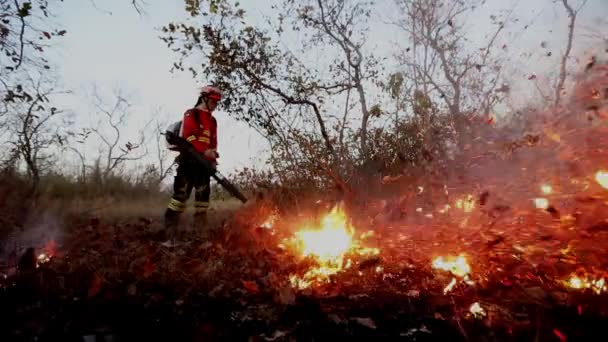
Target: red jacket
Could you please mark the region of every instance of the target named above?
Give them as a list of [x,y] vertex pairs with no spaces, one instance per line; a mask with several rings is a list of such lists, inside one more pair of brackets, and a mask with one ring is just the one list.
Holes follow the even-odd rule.
[[[199,153],[203,154],[208,149],[217,149],[217,124],[216,120],[209,112],[194,108],[185,112],[183,118],[180,132],[180,136],[189,141]],[[215,158],[206,158],[211,161],[215,161]]]

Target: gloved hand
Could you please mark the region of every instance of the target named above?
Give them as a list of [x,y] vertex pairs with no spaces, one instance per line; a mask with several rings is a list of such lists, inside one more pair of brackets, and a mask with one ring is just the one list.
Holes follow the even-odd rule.
[[219,158],[219,154],[216,149],[208,149],[204,151],[204,156],[210,159],[215,159]]

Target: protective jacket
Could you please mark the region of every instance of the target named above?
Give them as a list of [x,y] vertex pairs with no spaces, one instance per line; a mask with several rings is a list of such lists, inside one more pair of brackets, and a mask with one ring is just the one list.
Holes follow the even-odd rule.
[[[210,149],[217,150],[217,120],[207,111],[194,108],[185,112],[182,121],[179,135],[189,141],[199,153],[203,154],[206,150]],[[206,157],[205,158],[215,163],[215,158]]]

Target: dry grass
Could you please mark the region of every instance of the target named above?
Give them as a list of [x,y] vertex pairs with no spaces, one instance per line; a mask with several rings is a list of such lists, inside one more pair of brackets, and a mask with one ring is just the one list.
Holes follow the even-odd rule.
[[[107,197],[91,199],[65,199],[48,201],[43,206],[47,211],[64,216],[77,217],[97,217],[106,221],[119,221],[137,218],[146,218],[154,220],[161,219],[164,213],[170,196],[160,196],[136,199],[130,199]],[[224,216],[239,208],[241,204],[238,200],[230,199],[225,200],[211,200],[210,216]],[[190,217],[192,213],[193,198],[188,201],[189,206],[183,216]]]

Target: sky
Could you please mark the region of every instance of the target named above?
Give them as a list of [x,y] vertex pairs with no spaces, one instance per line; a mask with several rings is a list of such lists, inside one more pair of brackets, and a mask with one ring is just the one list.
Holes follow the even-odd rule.
[[[155,113],[156,108],[162,107],[162,119],[168,123],[179,120],[184,111],[195,103],[198,88],[206,83],[204,79],[195,79],[187,72],[170,73],[170,67],[177,57],[159,37],[158,28],[170,22],[180,22],[188,17],[182,0],[145,0],[145,14],[140,16],[132,7],[129,0],[65,0],[58,8],[56,21],[68,32],[53,52],[53,58],[58,65],[58,77],[65,86],[74,91],[74,96],[62,98],[65,107],[71,108],[81,125],[96,119],[88,95],[93,84],[106,91],[119,87],[131,95],[133,113],[125,130],[135,141],[137,129],[142,127]],[[529,82],[524,81],[531,72],[538,73],[541,83],[545,74],[555,70],[565,43],[567,20],[561,1],[557,3],[553,0],[489,0],[485,7],[466,24],[470,27],[469,39],[479,41],[491,31],[488,25],[490,14],[515,5],[515,16],[520,20],[510,27],[500,40],[509,46],[508,54],[513,61],[509,66],[516,84],[513,88],[517,97],[526,98],[530,92]],[[265,141],[244,123],[236,121],[220,110],[214,114],[218,120],[219,150],[221,156],[219,170],[227,174],[243,166],[262,166],[268,153]],[[582,37],[591,29],[608,32],[605,19],[608,15],[608,0],[589,0],[579,15],[578,23],[580,39],[575,40],[574,51],[581,56],[591,47]],[[378,24],[373,27],[366,44],[368,48],[377,51],[389,50],[402,41],[394,26]],[[255,21],[261,22],[263,15],[276,16],[270,9],[270,2],[243,0],[241,4]],[[379,0],[374,15],[386,21],[391,20],[395,12],[392,0]],[[311,55],[321,63],[326,57],[325,52],[320,51]],[[553,50],[552,58],[545,56],[548,50]],[[286,45],[298,43],[294,41],[284,41]],[[529,29],[522,28],[529,23]]]
[[[95,120],[96,115],[91,103],[90,95],[93,84],[108,96],[113,89],[119,88],[127,93],[133,105],[133,112],[126,130],[133,140],[137,140],[137,130],[145,125],[156,113],[156,109],[162,107],[161,118],[168,124],[180,120],[185,110],[194,105],[200,87],[205,84],[205,79],[194,79],[190,74],[181,72],[171,73],[170,68],[177,58],[159,37],[158,28],[170,21],[180,21],[187,17],[182,1],[145,0],[145,14],[140,16],[126,0],[82,1],[66,0],[56,20],[69,32],[55,50],[60,77],[64,85],[75,92],[73,96],[63,98],[65,106],[74,110],[76,119],[84,125],[83,120]],[[240,167],[262,164],[259,157],[266,146],[262,138],[245,124],[232,119],[225,112],[215,111],[215,115],[218,121],[219,169],[228,173]]]

